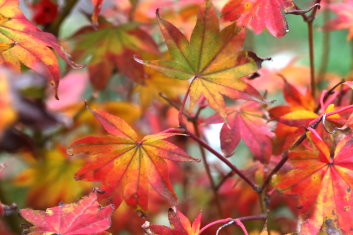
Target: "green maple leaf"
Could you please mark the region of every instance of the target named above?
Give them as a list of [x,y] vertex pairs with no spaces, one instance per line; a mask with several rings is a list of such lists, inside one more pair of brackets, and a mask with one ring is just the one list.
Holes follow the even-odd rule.
[[143,61],[135,58],[136,61],[159,71],[170,77],[185,80],[192,79],[190,91],[190,108],[191,110],[202,95],[206,98],[212,108],[219,112],[224,118],[226,115],[223,95],[232,98],[237,98],[257,100],[262,100],[261,96],[255,89],[240,78],[254,73],[258,68],[256,61],[249,55],[253,54],[240,50],[244,40],[244,33],[234,23],[220,30],[219,21],[214,8],[210,1],[206,1],[199,11],[196,24],[189,41],[179,29],[169,22],[161,18],[157,12],[157,18],[171,58],[163,60]]

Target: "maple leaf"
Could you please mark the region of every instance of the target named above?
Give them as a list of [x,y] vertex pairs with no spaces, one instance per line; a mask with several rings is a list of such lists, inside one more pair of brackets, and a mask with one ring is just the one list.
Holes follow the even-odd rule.
[[164,140],[164,139],[181,134],[175,133],[160,133],[139,138],[137,134],[124,120],[103,111],[91,111],[103,127],[110,135],[102,137],[88,137],[77,140],[71,146],[69,150],[72,154],[77,155],[84,154],[88,156],[82,169],[75,174],[76,179],[83,179],[91,181],[102,181],[102,190],[107,192],[102,196],[111,198],[114,204],[118,206],[124,199],[129,205],[138,206],[145,210],[147,208],[149,185],[162,196],[168,200],[170,204],[175,205],[177,199],[169,179],[167,164],[165,160],[180,161],[191,161],[195,160],[175,145]]
[[114,209],[115,208],[111,205],[102,208],[97,201],[97,194],[93,192],[76,203],[59,205],[59,206],[46,209],[46,211],[42,211],[29,209],[21,209],[20,212],[21,216],[33,225],[30,229],[29,235],[50,234],[70,235],[81,234],[92,235],[103,232],[109,228],[111,224],[111,215]]
[[137,82],[142,83],[145,75],[143,66],[135,62],[133,58],[134,55],[150,57],[159,54],[158,47],[154,41],[146,32],[139,28],[134,23],[130,23],[114,26],[107,22],[102,22],[98,30],[95,30],[90,27],[86,27],[77,32],[74,38],[76,45],[73,54],[75,57],[81,60],[89,58],[88,69],[91,81],[95,89],[104,89],[111,76],[115,67],[123,74]]
[[[283,92],[284,97],[288,105],[281,105],[273,107],[269,111],[270,117],[278,121],[275,131],[276,137],[274,145],[278,148],[279,151],[274,150],[277,153],[281,152],[288,148],[297,141],[299,137],[305,133],[305,128],[314,120],[320,116],[316,112],[315,101],[313,98],[309,88],[304,92],[299,91],[299,88],[293,85],[284,79],[283,78],[284,83]],[[322,104],[321,113],[334,111],[338,108],[331,104],[330,104],[339,93],[333,95]],[[340,114],[327,117],[327,119],[331,124],[338,125],[344,125],[346,121]]]
[[330,21],[325,25],[325,29],[332,30],[348,29],[349,33],[348,32],[347,39],[349,40],[353,39],[353,0],[346,0],[346,1],[339,3],[330,5],[330,9],[333,11],[337,14],[336,18]]
[[223,7],[222,11],[223,19],[231,21],[236,21],[238,26],[246,26],[254,30],[254,32],[258,34],[262,32],[265,26],[271,34],[276,37],[280,37],[285,35],[288,31],[288,26],[284,14],[284,10],[288,9],[293,7],[293,0],[229,0],[227,4]]
[[200,8],[196,24],[189,42],[186,38],[174,25],[160,17],[157,10],[157,17],[159,22],[160,28],[172,59],[153,61],[145,61],[135,58],[136,61],[159,71],[171,77],[183,80],[192,79],[192,83],[190,89],[190,111],[202,95],[206,98],[212,108],[219,112],[225,118],[225,104],[222,94],[231,98],[258,99],[262,99],[259,93],[251,86],[239,78],[253,74],[258,69],[256,62],[250,57],[249,53],[239,51],[244,39],[244,33],[241,33],[239,28],[232,24],[220,31],[219,26],[219,21],[214,8],[210,1],[206,1],[204,6]]
[[0,29],[1,33],[0,40],[0,64],[8,65],[19,71],[21,70],[21,64],[22,64],[42,74],[48,78],[54,86],[56,92],[59,84],[60,71],[56,57],[52,49],[57,53],[70,65],[74,68],[82,68],[82,66],[76,64],[70,60],[69,55],[64,52],[58,42],[54,35],[42,31],[33,25],[25,17],[18,7],[18,0],[0,0]]
[[[245,182],[241,179],[237,177],[228,177],[219,187],[219,193],[222,204],[224,216],[228,217],[236,215],[237,216],[245,216],[250,214],[254,214],[258,213],[258,196],[250,186]],[[258,183],[262,183],[264,176],[264,167],[259,161],[255,161],[249,166],[243,170],[244,174],[249,178],[254,179]],[[235,197],[238,200],[234,200]]]
[[88,182],[79,182],[74,179],[74,173],[82,167],[83,160],[79,159],[69,159],[64,148],[61,146],[55,146],[53,150],[47,151],[42,159],[38,160],[33,157],[29,157],[25,158],[26,162],[29,163],[29,167],[16,176],[13,182],[16,186],[25,187],[29,187],[26,203],[35,208],[46,208],[57,204],[61,202],[67,203],[72,201],[78,197],[84,192],[92,188],[92,184]]
[[269,111],[271,116],[276,119],[280,122],[290,126],[294,126],[299,127],[307,126],[309,122],[319,116],[314,112],[315,106],[315,102],[313,98],[309,89],[307,89],[304,93],[299,91],[299,89],[284,79],[283,78],[284,84],[283,91],[283,95],[288,104],[289,105],[283,105],[277,106],[273,108]]
[[186,90],[188,85],[187,81],[177,80],[167,77],[163,74],[156,71],[157,70],[146,69],[146,76],[142,84],[137,84],[135,88],[134,87],[134,92],[138,93],[141,106],[145,109],[152,103],[152,101],[158,98],[160,99],[160,93],[161,93],[171,99],[175,98],[185,93],[185,88]]
[[190,222],[188,218],[181,212],[175,209],[171,208],[170,208],[168,212],[168,218],[170,223],[173,228],[170,228],[166,226],[158,225],[150,225],[149,227],[153,233],[154,232],[157,235],[198,235],[200,230],[202,214],[200,212],[192,224]]
[[[226,156],[231,156],[238,145],[241,139],[242,139],[256,158],[266,162],[272,153],[272,138],[274,135],[271,131],[266,121],[262,118],[263,114],[260,109],[261,104],[251,101],[250,101],[233,108],[227,108],[227,118],[228,122],[223,124],[220,134],[221,148]],[[222,122],[222,119],[218,118],[216,113],[216,115],[210,117],[206,122],[217,123]]]
[[331,221],[347,235],[353,228],[351,221],[353,214],[353,202],[352,197],[353,177],[353,163],[351,155],[353,148],[352,135],[347,136],[339,141],[333,153],[328,146],[313,129],[307,134],[311,139],[315,149],[308,149],[304,151],[294,151],[289,154],[289,160],[295,168],[283,176],[277,187],[289,194],[297,194],[299,198],[301,208],[299,212],[302,216],[301,234],[317,234],[322,226],[324,222]]

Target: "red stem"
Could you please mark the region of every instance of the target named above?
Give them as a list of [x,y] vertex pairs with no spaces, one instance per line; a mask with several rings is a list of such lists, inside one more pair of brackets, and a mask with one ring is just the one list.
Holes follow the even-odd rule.
[[251,186],[254,190],[254,191],[258,192],[260,188],[246,176],[235,166],[226,158],[219,153],[210,146],[208,144],[186,129],[185,128],[185,133],[189,135],[189,136],[214,155],[223,162],[229,167],[241,178]]
[[260,215],[258,216],[251,216],[241,217],[236,219],[230,218],[223,219],[214,221],[206,225],[200,230],[199,235],[209,228],[210,227],[211,227],[218,224],[223,224],[228,223],[232,221],[234,221],[235,224],[237,219],[237,221],[257,220],[261,220],[266,219],[266,216],[264,215]]
[[311,94],[314,99],[315,99],[316,93],[315,69],[314,58],[314,49],[313,30],[313,24],[312,20],[307,22],[308,26],[308,37],[309,49],[310,67],[310,78]]
[[346,106],[340,109],[330,112],[326,113],[326,117],[329,116],[344,112],[348,110],[353,108],[353,105],[348,105],[350,106]]

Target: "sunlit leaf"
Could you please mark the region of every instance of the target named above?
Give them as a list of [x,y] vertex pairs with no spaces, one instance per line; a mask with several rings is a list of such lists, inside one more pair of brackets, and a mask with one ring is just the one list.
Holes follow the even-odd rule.
[[303,221],[301,225],[301,234],[318,234],[323,225],[329,221],[333,222],[335,226],[345,234],[349,234],[353,227],[350,219],[353,215],[353,202],[352,198],[353,176],[353,163],[351,153],[353,152],[352,135],[347,136],[337,143],[334,153],[316,132],[309,132],[309,136],[315,147],[314,151],[309,149],[305,151],[295,151],[289,154],[289,158],[294,168],[282,177],[280,183],[276,186],[287,193],[299,195],[299,212],[302,216]]
[[196,24],[189,41],[178,28],[169,22],[161,18],[157,12],[160,29],[162,33],[169,51],[171,58],[163,60],[153,61],[144,61],[137,59],[137,61],[157,70],[171,77],[184,80],[191,79],[192,83],[190,91],[190,108],[191,110],[202,95],[206,98],[212,108],[219,112],[223,118],[226,116],[223,95],[233,98],[254,99],[260,100],[261,96],[254,88],[239,78],[255,73],[257,69],[257,65],[247,52],[239,51],[245,38],[243,33],[233,23],[220,31],[219,21],[214,8],[210,1],[206,1],[199,11]]
[[69,149],[71,153],[78,156],[82,154],[85,158],[85,164],[76,174],[76,179],[81,179],[91,181],[98,181],[102,182],[102,189],[106,192],[102,197],[111,199],[114,204],[118,206],[124,200],[129,204],[135,207],[139,206],[146,211],[148,200],[148,193],[150,186],[162,196],[168,200],[171,205],[175,205],[177,199],[171,183],[169,179],[167,164],[165,160],[180,161],[191,161],[195,160],[175,145],[165,140],[165,139],[179,134],[177,133],[160,133],[139,138],[138,134],[122,119],[105,112],[96,110],[92,111],[94,115],[103,127],[110,135],[99,137],[85,137],[74,142]]

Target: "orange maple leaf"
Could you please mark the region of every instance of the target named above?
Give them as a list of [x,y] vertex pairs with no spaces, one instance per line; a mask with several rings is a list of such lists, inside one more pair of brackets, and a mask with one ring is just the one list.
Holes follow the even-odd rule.
[[124,200],[129,204],[133,206],[140,206],[144,211],[147,207],[149,186],[151,185],[155,191],[168,200],[170,204],[175,205],[177,199],[168,175],[167,160],[180,161],[191,161],[195,160],[178,147],[164,139],[180,134],[178,133],[160,133],[139,138],[136,132],[122,119],[105,112],[96,110],[92,111],[94,115],[103,127],[110,135],[102,137],[88,137],[80,139],[74,142],[69,149],[72,154],[77,155],[83,154],[88,156],[82,169],[78,171],[75,175],[77,179],[83,179],[91,181],[100,181],[103,183],[102,188],[106,193],[102,196],[111,199],[114,204],[118,206]]
[[69,235],[80,234],[91,235],[103,232],[109,228],[111,224],[111,215],[114,209],[112,205],[107,206],[103,208],[98,204],[96,193],[90,193],[90,195],[81,199],[79,202],[70,204],[63,204],[56,207],[49,208],[45,211],[34,210],[30,209],[21,209],[20,212],[21,216],[34,225],[30,230],[29,235],[52,234]]
[[353,216],[353,201],[352,197],[353,177],[353,158],[351,157],[353,150],[353,144],[351,135],[345,137],[337,144],[333,153],[316,131],[311,130],[308,134],[315,148],[302,151],[294,151],[289,154],[289,158],[294,168],[282,177],[277,187],[289,194],[297,194],[299,198],[299,212],[302,216],[301,234],[317,234],[324,223],[333,223],[346,234],[353,230],[351,219]]

